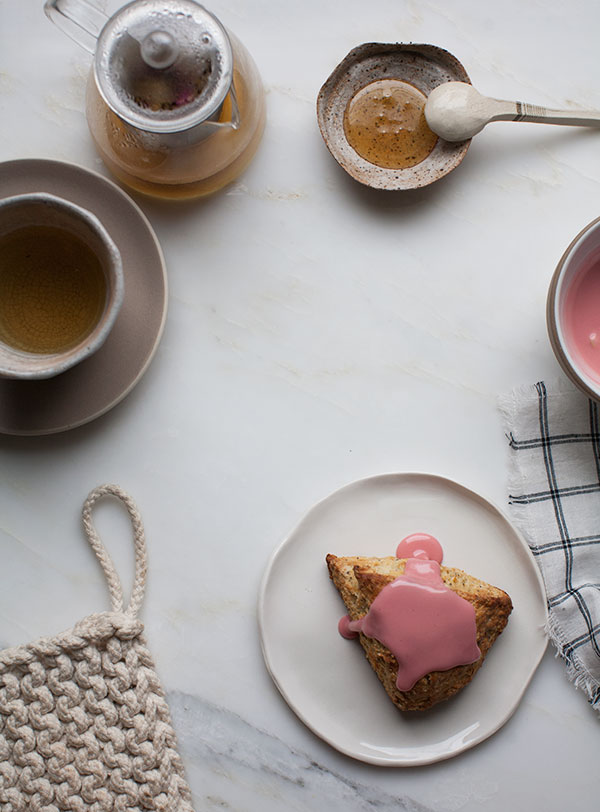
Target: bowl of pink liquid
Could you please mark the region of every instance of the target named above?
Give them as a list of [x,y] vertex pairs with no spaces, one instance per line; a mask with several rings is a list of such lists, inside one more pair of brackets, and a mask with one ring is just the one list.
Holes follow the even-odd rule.
[[588,397],[600,401],[600,217],[588,225],[578,234],[562,256],[551,281],[547,301],[547,322],[549,338],[558,361],[567,375]]

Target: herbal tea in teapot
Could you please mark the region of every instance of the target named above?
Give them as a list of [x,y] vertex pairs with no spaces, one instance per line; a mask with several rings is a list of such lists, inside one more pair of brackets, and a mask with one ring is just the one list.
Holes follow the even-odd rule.
[[235,179],[250,162],[260,142],[265,122],[264,92],[256,66],[242,44],[209,12],[193,0],[135,0],[108,18],[87,0],[47,0],[45,7],[48,16],[95,56],[88,83],[86,111],[90,131],[101,157],[116,177],[129,186],[147,194],[170,198],[189,198],[213,193]]

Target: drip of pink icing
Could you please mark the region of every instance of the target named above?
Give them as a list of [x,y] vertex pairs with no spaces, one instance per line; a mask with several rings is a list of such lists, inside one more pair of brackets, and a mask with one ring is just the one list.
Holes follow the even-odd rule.
[[351,621],[348,615],[344,615],[340,620],[338,624],[338,630],[341,635],[342,636],[347,639],[353,639],[358,637],[358,631],[352,631],[350,628]]
[[407,558],[404,574],[382,589],[363,618],[352,622],[347,615],[340,620],[338,627],[340,634],[349,639],[357,636],[359,632],[379,641],[393,653],[398,663],[397,688],[402,691],[409,691],[421,677],[432,671],[441,671],[478,661],[481,653],[476,640],[477,635],[474,606],[443,584],[440,572],[443,551],[438,541],[428,534],[418,533],[404,538],[398,546],[397,557]]
[[582,366],[584,371],[596,382],[600,382],[600,263],[597,256],[579,270],[569,287],[565,297],[563,330],[568,347],[575,360]]
[[396,557],[400,559],[417,558],[433,560],[441,564],[443,559],[443,550],[438,540],[434,537],[425,533],[414,533],[404,538],[399,544],[396,551]]

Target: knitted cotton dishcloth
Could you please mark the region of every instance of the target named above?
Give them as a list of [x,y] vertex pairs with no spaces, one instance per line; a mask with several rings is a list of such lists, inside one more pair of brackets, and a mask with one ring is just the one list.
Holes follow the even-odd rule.
[[[92,491],[83,506],[83,521],[86,535],[106,575],[113,611],[90,615],[64,633],[0,652],[0,811],[5,812],[119,812],[153,810],[160,812],[192,812],[191,794],[187,784],[165,696],[144,638],[142,622],[136,617],[143,598],[146,576],[146,551],[144,530],[139,512],[130,497],[115,485],[104,485]],[[115,566],[91,523],[92,507],[103,495],[114,495],[126,505],[133,527],[135,555],[135,579],[129,604],[125,609],[123,591]]]

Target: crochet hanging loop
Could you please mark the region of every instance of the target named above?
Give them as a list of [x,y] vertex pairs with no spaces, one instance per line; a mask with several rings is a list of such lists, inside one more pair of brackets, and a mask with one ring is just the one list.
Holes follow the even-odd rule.
[[[147,570],[145,535],[141,515],[131,497],[117,485],[106,484],[96,488],[90,492],[84,504],[82,514],[84,528],[87,538],[101,565],[107,580],[113,612],[123,613],[131,617],[136,617],[143,601]],[[116,497],[125,505],[131,521],[134,537],[135,565],[135,578],[128,607],[124,608],[124,596],[122,584],[113,561],[95,529],[92,522],[93,506],[106,495]]]

